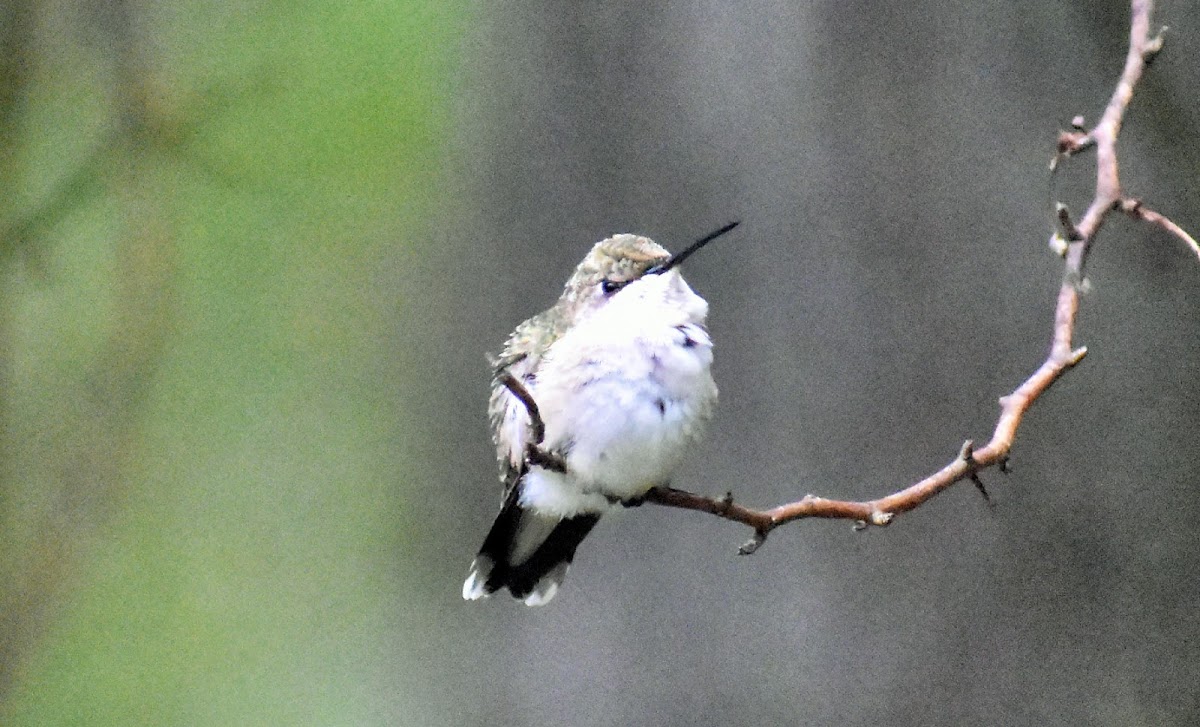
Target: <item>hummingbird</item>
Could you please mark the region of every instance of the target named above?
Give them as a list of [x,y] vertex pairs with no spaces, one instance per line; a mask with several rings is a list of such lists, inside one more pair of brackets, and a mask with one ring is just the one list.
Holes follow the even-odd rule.
[[[517,326],[494,363],[489,415],[503,489],[501,509],[470,568],[462,590],[465,600],[482,599],[503,588],[529,606],[545,605],[557,594],[579,545],[604,514],[616,507],[639,505],[652,488],[666,485],[689,447],[697,441],[716,404],[717,388],[711,374],[712,342],[706,328],[707,304],[684,280],[678,267],[686,258],[739,224],[733,221],[674,255],[647,237],[621,233],[596,243],[574,271],[555,305]],[[539,448],[560,466],[528,456],[529,445],[536,443],[529,409],[503,380],[506,374],[521,383],[536,405],[545,430]]]

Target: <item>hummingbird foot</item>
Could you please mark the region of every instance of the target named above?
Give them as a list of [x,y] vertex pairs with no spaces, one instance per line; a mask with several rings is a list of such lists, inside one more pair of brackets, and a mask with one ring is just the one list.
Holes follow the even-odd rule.
[[669,483],[664,483],[650,488],[641,494],[624,498],[620,498],[613,496],[606,496],[610,503],[614,505],[619,504],[627,508],[640,507],[650,500],[652,495],[655,491],[670,490]]
[[619,504],[627,508],[640,507],[647,501],[647,495],[643,494],[644,495],[627,498],[620,498],[608,496],[609,502],[615,505]]
[[529,464],[539,466],[549,470],[563,474],[567,474],[567,465],[565,459],[561,456],[546,450],[533,443],[529,443],[526,450],[526,459]]

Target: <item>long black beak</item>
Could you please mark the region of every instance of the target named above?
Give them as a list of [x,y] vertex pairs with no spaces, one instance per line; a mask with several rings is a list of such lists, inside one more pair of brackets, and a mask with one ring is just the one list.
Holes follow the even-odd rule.
[[669,258],[666,262],[648,269],[644,274],[659,274],[664,273],[679,265],[692,255],[710,242],[732,230],[739,225],[741,221],[733,221],[697,241],[682,251]]

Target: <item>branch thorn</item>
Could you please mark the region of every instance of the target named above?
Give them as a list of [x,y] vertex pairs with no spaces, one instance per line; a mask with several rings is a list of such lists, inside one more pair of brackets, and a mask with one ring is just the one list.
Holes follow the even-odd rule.
[[743,556],[755,553],[758,549],[767,539],[767,531],[756,530],[752,538],[739,547],[738,553]]
[[959,458],[963,460],[969,467],[975,467],[975,461],[973,455],[973,440],[967,438],[960,449]]
[[983,498],[986,504],[990,506],[994,504],[984,484],[982,479],[977,472],[972,472],[969,476],[972,482]]
[[1067,205],[1060,202],[1056,204],[1056,213],[1062,237],[1069,242],[1076,242],[1085,239],[1072,220]]
[[1162,50],[1165,42],[1164,34],[1169,30],[1169,26],[1162,26],[1154,38],[1147,41],[1143,51],[1143,60],[1146,65],[1150,65]]
[[1052,252],[1057,256],[1061,258],[1065,258],[1068,251],[1068,244],[1057,232],[1052,234],[1049,241],[1049,246]]
[[1094,137],[1087,131],[1084,125],[1084,117],[1080,115],[1073,118],[1071,124],[1071,130],[1059,132],[1056,144],[1056,152],[1050,163],[1050,169],[1052,173],[1056,171],[1060,162],[1076,154],[1095,146],[1096,142]]
[[733,495],[731,491],[728,491],[717,501],[720,508],[720,512],[723,514],[728,512],[732,506],[734,501]]

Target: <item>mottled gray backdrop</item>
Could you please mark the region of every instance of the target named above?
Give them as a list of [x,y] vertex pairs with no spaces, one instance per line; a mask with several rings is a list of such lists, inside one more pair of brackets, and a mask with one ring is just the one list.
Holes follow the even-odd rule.
[[[1076,335],[1090,356],[1032,409],[1017,437],[1010,476],[985,472],[994,508],[964,483],[886,528],[857,533],[845,522],[804,522],[778,530],[755,557],[735,555],[748,530],[707,516],[650,506],[605,519],[584,545],[562,592],[546,609],[529,609],[504,596],[473,604],[460,601],[461,578],[497,506],[498,488],[485,414],[486,360],[516,323],[552,303],[571,270],[593,242],[615,232],[642,232],[674,250],[732,218],[743,226],[687,263],[687,279],[709,302],[721,404],[706,441],[677,476],[676,486],[767,506],[812,493],[845,498],[877,497],[942,467],[965,439],[989,437],[1001,397],[1032,371],[1046,354],[1061,266],[1049,250],[1048,171],[1055,133],[1079,113],[1094,121],[1110,95],[1127,50],[1128,8],[1122,2],[942,2],[905,4],[862,2],[497,3],[479,7],[451,120],[454,192],[462,202],[440,224],[437,254],[403,273],[403,289],[429,305],[402,316],[397,346],[428,373],[408,402],[427,422],[421,447],[428,498],[411,512],[438,536],[415,544],[431,596],[426,611],[397,614],[397,634],[428,656],[413,709],[449,725],[1193,724],[1200,716],[1200,491],[1200,263],[1180,242],[1147,225],[1113,217],[1096,244]],[[1200,231],[1200,9],[1171,1],[1158,14],[1173,31],[1130,108],[1120,148],[1125,188],[1194,231]],[[1058,179],[1057,196],[1079,211],[1090,198],[1093,159],[1082,156]]]

